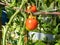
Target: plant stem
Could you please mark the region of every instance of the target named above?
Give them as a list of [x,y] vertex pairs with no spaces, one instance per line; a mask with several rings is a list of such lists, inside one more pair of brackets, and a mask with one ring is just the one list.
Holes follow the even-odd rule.
[[[12,21],[14,17],[18,14],[20,10],[19,10],[17,10],[12,16],[9,21],[8,24],[7,24],[5,29],[3,33],[3,45],[6,45],[5,40],[6,42],[6,33],[8,29],[8,28]],[[27,2],[25,0],[23,1],[22,2],[20,6],[20,8],[21,10],[22,6]],[[25,1],[25,2],[24,3],[24,1]]]
[[[23,25],[23,26],[20,31],[20,35],[21,33],[19,40],[18,39],[17,45],[24,45],[24,34],[21,32],[24,32],[25,28],[25,21]],[[22,12],[21,14],[22,14],[25,20],[26,20],[26,14]]]
[[3,45],[5,45],[5,38],[7,30],[5,30],[9,28],[8,27],[7,25],[6,28],[4,26],[3,38]]

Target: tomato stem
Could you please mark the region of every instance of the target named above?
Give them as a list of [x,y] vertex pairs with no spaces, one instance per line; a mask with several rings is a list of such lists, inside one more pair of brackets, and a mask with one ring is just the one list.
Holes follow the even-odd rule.
[[[18,10],[11,16],[11,17],[9,21],[6,25],[5,30],[3,32],[3,41],[2,45],[6,45],[5,40],[6,42],[6,33],[8,29],[8,28],[12,21],[14,17],[18,14],[20,10]],[[20,9],[21,9],[23,5],[27,2],[27,0],[23,0],[25,1],[22,0],[22,4],[21,2]]]

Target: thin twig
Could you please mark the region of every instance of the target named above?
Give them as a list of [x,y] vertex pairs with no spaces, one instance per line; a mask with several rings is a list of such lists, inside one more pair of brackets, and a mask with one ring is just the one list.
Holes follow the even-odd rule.
[[6,3],[0,2],[0,5],[6,6]]
[[1,33],[3,31],[1,30],[0,30]]
[[43,14],[41,15],[46,14],[44,15],[51,14],[60,15],[60,12],[36,12],[32,14],[37,15]]
[[9,6],[9,3],[0,2],[0,5],[7,6]]

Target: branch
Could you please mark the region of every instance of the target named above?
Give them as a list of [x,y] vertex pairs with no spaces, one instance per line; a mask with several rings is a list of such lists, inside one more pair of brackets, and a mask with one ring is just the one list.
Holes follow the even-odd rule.
[[0,2],[0,5],[6,6],[6,3]]
[[32,14],[36,15],[40,15],[40,14],[44,15],[45,13],[45,15],[49,14],[60,15],[60,12],[36,12]]
[[0,2],[0,5],[5,6],[9,6],[9,4],[8,3]]

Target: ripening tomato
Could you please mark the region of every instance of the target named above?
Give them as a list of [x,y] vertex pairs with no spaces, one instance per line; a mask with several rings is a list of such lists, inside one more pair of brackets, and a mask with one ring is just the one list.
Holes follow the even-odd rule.
[[27,6],[27,10],[26,11],[27,13],[32,12],[36,12],[37,10],[36,6],[34,5],[30,6]]
[[36,6],[34,5],[32,5],[30,10],[32,11],[30,12],[36,12],[37,10]]
[[27,19],[26,22],[26,29],[31,31],[35,29],[37,27],[38,23],[37,19],[33,18],[31,18],[31,17]]

